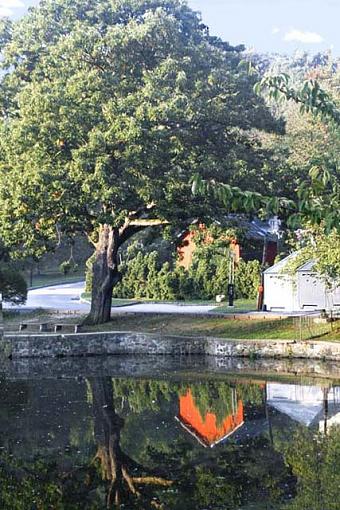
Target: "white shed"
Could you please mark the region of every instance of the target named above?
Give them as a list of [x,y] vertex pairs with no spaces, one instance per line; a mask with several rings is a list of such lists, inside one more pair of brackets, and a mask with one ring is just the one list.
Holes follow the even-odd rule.
[[311,260],[299,267],[295,276],[285,273],[285,268],[288,263],[296,257],[298,252],[295,252],[290,255],[265,271],[264,274],[264,307],[269,311],[284,311],[289,312],[330,310],[328,309],[340,308],[340,287],[331,290],[327,288],[324,281],[315,270],[315,261]]
[[297,253],[295,252],[286,258],[273,265],[264,272],[264,307],[269,311],[296,311],[299,307],[297,297],[296,286],[292,277],[284,272],[285,267],[292,259],[296,257]]

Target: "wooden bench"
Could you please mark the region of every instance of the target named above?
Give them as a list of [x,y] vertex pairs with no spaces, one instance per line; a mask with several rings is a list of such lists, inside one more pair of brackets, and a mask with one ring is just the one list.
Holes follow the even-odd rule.
[[54,333],[59,332],[65,329],[73,329],[74,333],[77,333],[81,331],[82,325],[80,324],[66,324],[68,323],[63,324],[59,323],[54,325]]
[[48,323],[20,323],[19,326],[19,331],[23,331],[33,327],[33,329],[38,328],[39,330],[39,332],[44,332],[48,331]]

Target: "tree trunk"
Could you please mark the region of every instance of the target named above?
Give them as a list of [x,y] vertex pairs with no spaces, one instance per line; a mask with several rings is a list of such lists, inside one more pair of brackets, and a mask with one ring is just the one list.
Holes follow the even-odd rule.
[[113,288],[121,280],[121,275],[118,270],[119,230],[108,225],[102,225],[100,229],[98,242],[96,246],[95,259],[93,263],[92,276],[92,297],[90,313],[85,322],[88,324],[102,324],[110,321],[111,317],[111,305]]
[[84,324],[102,324],[110,321],[111,317],[111,305],[113,288],[121,279],[121,275],[119,271],[118,249],[135,234],[149,227],[161,226],[168,225],[168,222],[163,220],[146,218],[141,217],[143,213],[150,212],[154,207],[153,203],[142,210],[130,214],[121,228],[111,226],[107,224],[101,225],[99,232],[99,237],[96,246],[95,257],[92,270],[92,293],[91,310],[89,315],[84,322]]

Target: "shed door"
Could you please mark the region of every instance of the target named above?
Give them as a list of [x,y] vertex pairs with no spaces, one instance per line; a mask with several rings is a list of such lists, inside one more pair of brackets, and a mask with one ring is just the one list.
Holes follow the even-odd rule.
[[326,309],[326,294],[325,285],[322,280],[312,273],[300,273],[298,277],[298,293],[299,305],[302,309],[306,308],[315,309]]
[[294,291],[290,279],[282,275],[270,274],[265,275],[264,288],[264,303],[267,307],[268,310],[281,310],[294,311]]

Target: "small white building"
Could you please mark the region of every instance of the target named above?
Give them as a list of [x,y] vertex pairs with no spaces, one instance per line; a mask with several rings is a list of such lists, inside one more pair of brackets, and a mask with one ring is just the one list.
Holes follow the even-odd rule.
[[265,271],[264,274],[264,305],[266,310],[271,311],[295,312],[302,311],[317,311],[335,309],[340,309],[340,286],[333,290],[329,290],[321,276],[315,270],[315,261],[311,260],[299,267],[294,276],[285,272],[285,268],[297,255],[297,251],[290,255]]

